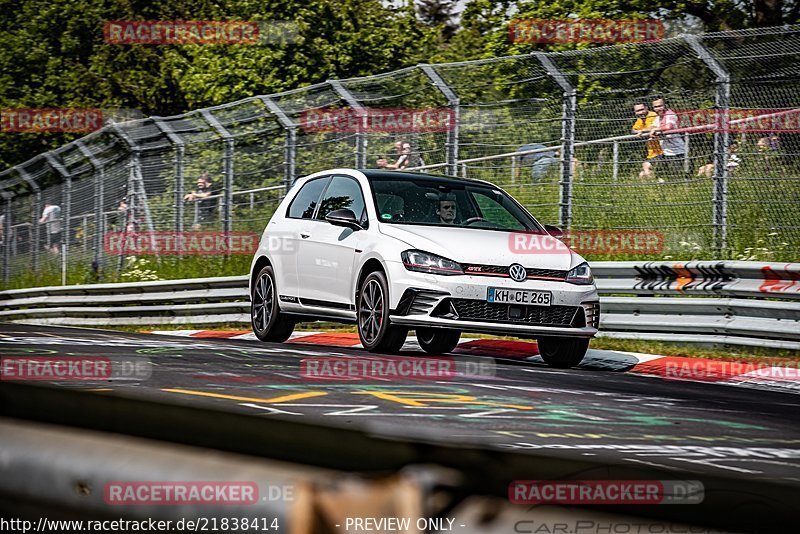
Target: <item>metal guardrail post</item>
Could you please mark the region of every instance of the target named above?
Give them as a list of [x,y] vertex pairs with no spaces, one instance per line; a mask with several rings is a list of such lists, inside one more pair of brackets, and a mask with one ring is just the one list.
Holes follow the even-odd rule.
[[693,35],[685,35],[684,40],[716,77],[716,84],[715,105],[718,114],[717,121],[717,127],[714,131],[714,172],[713,179],[714,183],[712,200],[713,211],[714,244],[717,251],[722,252],[727,248],[727,217],[729,174],[728,169],[728,154],[730,115],[729,114],[731,91],[730,75],[724,67],[702,43],[698,37]]
[[102,267],[104,258],[102,253],[103,237],[105,230],[103,209],[104,203],[104,184],[105,180],[104,167],[101,163],[84,144],[83,140],[79,139],[74,142],[79,151],[88,159],[95,171],[95,232],[93,249],[94,255],[94,266],[99,274]]
[[572,215],[572,162],[574,155],[577,103],[577,91],[570,83],[566,76],[561,72],[546,54],[538,52],[534,54],[543,66],[547,74],[553,78],[563,92],[562,143],[562,171],[561,176],[559,225],[568,231],[571,227]]
[[7,191],[2,191],[0,194],[4,200],[4,218],[2,227],[3,260],[3,283],[8,284],[10,277],[10,263],[11,243],[12,235],[11,230],[13,221],[12,216],[11,201],[13,194]]
[[266,96],[259,97],[269,111],[276,116],[280,124],[284,127],[286,136],[284,146],[284,186],[287,195],[295,179],[296,167],[296,152],[297,144],[296,140],[297,126],[285,113],[274,100]]
[[204,118],[223,139],[225,144],[225,152],[223,158],[224,186],[223,203],[223,230],[226,234],[232,231],[233,215],[232,203],[233,199],[232,191],[233,187],[233,179],[234,137],[230,133],[207,108],[200,112]]
[[[55,157],[52,152],[46,152],[44,156],[49,166],[59,174],[64,179],[64,192],[62,196],[64,219],[62,254],[62,272],[65,272],[69,259],[71,236],[70,224],[71,220],[72,186],[72,176],[60,162]],[[62,275],[62,283],[66,284],[66,276]]]
[[37,274],[39,265],[39,249],[41,240],[39,220],[41,216],[42,208],[41,189],[34,179],[20,166],[16,166],[15,168],[19,174],[32,190],[35,196],[32,216],[33,242],[31,247],[32,271]]
[[458,171],[457,164],[458,160],[459,144],[460,108],[460,99],[456,93],[444,80],[432,65],[424,64],[419,66],[423,72],[430,80],[435,87],[444,95],[453,114],[453,120],[447,133],[447,139],[446,143],[447,149],[446,159],[447,163],[447,174],[451,176],[458,176]]
[[158,118],[153,118],[154,123],[160,131],[166,135],[170,142],[174,146],[176,153],[174,162],[175,180],[175,206],[176,210],[175,217],[175,232],[183,232],[184,210],[184,169],[185,143],[182,138],[173,131],[168,124]]
[[352,109],[361,117],[360,129],[356,134],[356,151],[355,166],[359,169],[363,169],[367,167],[367,148],[368,144],[366,134],[368,116],[366,108],[337,80],[328,80],[328,82],[333,89],[347,104]]

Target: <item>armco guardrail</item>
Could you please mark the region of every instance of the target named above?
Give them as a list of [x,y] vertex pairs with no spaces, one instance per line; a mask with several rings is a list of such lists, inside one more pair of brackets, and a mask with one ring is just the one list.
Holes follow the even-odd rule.
[[[593,265],[601,300],[601,336],[671,341],[734,344],[800,350],[800,263],[786,264],[732,261],[694,261],[688,262],[598,262]],[[68,325],[97,325],[200,324],[240,322],[248,323],[250,319],[246,276],[150,282],[46,287],[0,292],[0,320]]]

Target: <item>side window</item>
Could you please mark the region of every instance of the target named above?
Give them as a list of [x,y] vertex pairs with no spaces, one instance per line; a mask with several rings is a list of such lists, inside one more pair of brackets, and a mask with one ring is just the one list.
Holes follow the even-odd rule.
[[299,192],[290,205],[286,217],[293,218],[310,219],[313,214],[325,185],[329,177],[325,177],[312,180],[306,183]]
[[320,205],[316,218],[324,221],[326,215],[332,211],[340,209],[348,209],[352,210],[358,220],[364,220],[365,204],[360,184],[354,179],[347,177],[339,176],[335,176],[326,191]]

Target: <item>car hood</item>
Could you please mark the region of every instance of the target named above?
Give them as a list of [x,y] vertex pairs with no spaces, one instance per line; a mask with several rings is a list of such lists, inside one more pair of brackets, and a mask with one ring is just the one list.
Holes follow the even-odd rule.
[[460,263],[466,263],[490,265],[509,265],[513,263],[519,263],[526,267],[566,270],[585,261],[579,255],[569,249],[560,241],[548,235],[531,234],[453,227],[398,225],[380,224],[379,232],[404,242],[411,248],[440,255]]

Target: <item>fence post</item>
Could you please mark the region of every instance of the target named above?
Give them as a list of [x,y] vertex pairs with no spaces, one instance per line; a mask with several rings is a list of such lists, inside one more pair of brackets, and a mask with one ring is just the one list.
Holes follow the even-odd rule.
[[233,176],[234,138],[228,131],[207,108],[200,112],[204,118],[223,139],[225,144],[225,150],[223,158],[224,190],[223,221],[224,221],[223,232],[228,233],[232,232],[233,214],[232,204],[233,200],[232,190],[233,186]]
[[63,178],[65,185],[64,193],[62,196],[64,218],[62,258],[62,267],[68,264],[70,248],[71,234],[70,226],[71,218],[72,188],[72,179],[71,175],[66,169],[55,157],[52,152],[48,152],[43,155],[49,166],[59,174]]
[[574,156],[575,132],[576,125],[575,121],[577,110],[577,91],[570,83],[566,76],[557,68],[548,55],[538,52],[534,54],[543,66],[547,74],[553,78],[563,92],[562,143],[561,153],[562,157],[562,166],[560,190],[560,204],[559,225],[564,229],[569,230],[572,222],[572,160]]
[[719,253],[723,253],[727,247],[727,217],[729,174],[727,165],[728,161],[730,94],[730,75],[724,67],[701,42],[697,36],[685,34],[684,39],[690,47],[713,73],[716,77],[715,107],[718,115],[714,137],[714,155],[713,194],[712,198],[713,212],[714,245]]
[[359,130],[356,134],[356,151],[355,166],[359,169],[363,169],[367,167],[367,148],[368,144],[366,134],[367,118],[367,110],[338,80],[328,80],[327,82],[333,89],[347,104],[352,109],[358,114],[361,119]]
[[13,222],[11,218],[12,217],[11,200],[14,195],[10,192],[6,191],[2,191],[0,194],[4,200],[4,207],[3,234],[2,238],[3,248],[3,282],[8,285],[10,277],[10,263],[11,241],[12,237],[11,230]]
[[447,147],[446,161],[447,163],[447,174],[451,176],[458,176],[458,170],[457,165],[459,153],[460,100],[456,93],[444,80],[432,65],[424,64],[419,66],[435,87],[444,95],[453,114],[452,121],[448,130],[446,143]]
[[174,162],[175,178],[175,205],[176,209],[175,218],[175,232],[183,232],[184,212],[184,168],[185,146],[183,139],[172,130],[167,123],[157,118],[153,118],[154,123],[160,131],[166,135],[170,142],[174,146],[176,153]]
[[32,255],[32,271],[38,274],[39,260],[39,249],[41,240],[39,220],[41,216],[42,208],[41,190],[39,186],[35,181],[20,165],[15,168],[24,181],[25,181],[34,193],[35,197],[32,216],[33,242],[31,249]]
[[284,181],[285,193],[287,195],[295,179],[296,165],[296,125],[277,104],[270,98],[266,96],[259,97],[270,112],[274,114],[279,122],[284,128],[286,132],[284,147]]
[[612,181],[617,183],[619,172],[619,141],[614,141],[612,147]]
[[82,139],[75,140],[75,145],[79,150],[89,161],[95,171],[95,217],[96,221],[95,236],[93,248],[94,254],[94,263],[99,274],[104,261],[102,250],[103,236],[105,232],[105,220],[103,212],[104,202],[104,184],[105,178],[103,165],[84,144]]

